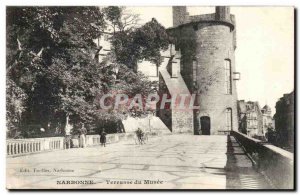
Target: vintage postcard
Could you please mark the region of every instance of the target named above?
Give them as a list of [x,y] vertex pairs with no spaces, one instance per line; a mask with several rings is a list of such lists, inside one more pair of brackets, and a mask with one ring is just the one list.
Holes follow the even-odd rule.
[[295,110],[294,71],[294,31],[295,7],[265,6],[258,7],[218,6],[201,7],[191,6],[140,7],[111,6],[6,6],[6,185],[7,189],[129,189],[260,190],[291,190],[295,188],[294,177]]

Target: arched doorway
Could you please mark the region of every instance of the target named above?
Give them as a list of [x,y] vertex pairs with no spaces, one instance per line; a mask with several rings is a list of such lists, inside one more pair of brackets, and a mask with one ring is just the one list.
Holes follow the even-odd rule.
[[211,127],[210,122],[210,117],[206,116],[202,116],[201,118],[200,116],[200,122],[202,135],[210,135],[210,125]]

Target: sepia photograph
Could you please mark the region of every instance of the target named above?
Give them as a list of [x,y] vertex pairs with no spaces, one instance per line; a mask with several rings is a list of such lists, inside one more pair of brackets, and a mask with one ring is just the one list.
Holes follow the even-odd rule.
[[295,120],[296,75],[295,44],[295,6],[226,6],[222,5],[206,6],[95,6],[6,6],[6,140],[5,152],[6,164],[6,189],[11,190],[55,189],[138,190],[279,190],[291,191],[296,189],[295,178],[296,129]]

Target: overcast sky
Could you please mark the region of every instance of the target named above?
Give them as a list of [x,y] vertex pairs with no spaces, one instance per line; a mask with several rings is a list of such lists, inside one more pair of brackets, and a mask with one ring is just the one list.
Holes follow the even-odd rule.
[[[261,108],[267,103],[272,109],[272,114],[274,114],[276,101],[286,93],[290,93],[294,88],[294,12],[293,7],[231,7],[231,13],[235,15],[236,19],[237,39],[237,47],[235,55],[236,59],[236,70],[241,73],[241,80],[237,82],[238,99],[255,101],[259,101]],[[172,26],[172,7],[128,7],[132,12],[140,14],[141,24],[151,20],[154,17],[163,25],[167,28]],[[187,9],[190,15],[196,15],[214,12],[214,7],[188,7]]]

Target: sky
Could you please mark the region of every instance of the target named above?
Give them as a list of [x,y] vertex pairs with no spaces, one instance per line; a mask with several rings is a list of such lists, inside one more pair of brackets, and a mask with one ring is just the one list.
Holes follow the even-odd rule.
[[[235,52],[236,64],[236,71],[241,73],[241,80],[237,81],[237,91],[239,100],[252,101],[258,101],[262,108],[266,103],[272,108],[272,114],[275,114],[275,105],[278,100],[283,94],[292,92],[294,89],[294,7],[272,7],[230,7],[231,14],[234,14],[236,19],[237,41],[237,48]],[[165,27],[167,28],[172,26],[172,7],[127,7],[131,12],[139,14],[141,19],[140,24],[150,21],[153,17]],[[214,13],[215,7],[186,7],[190,15],[196,15],[210,13]]]

